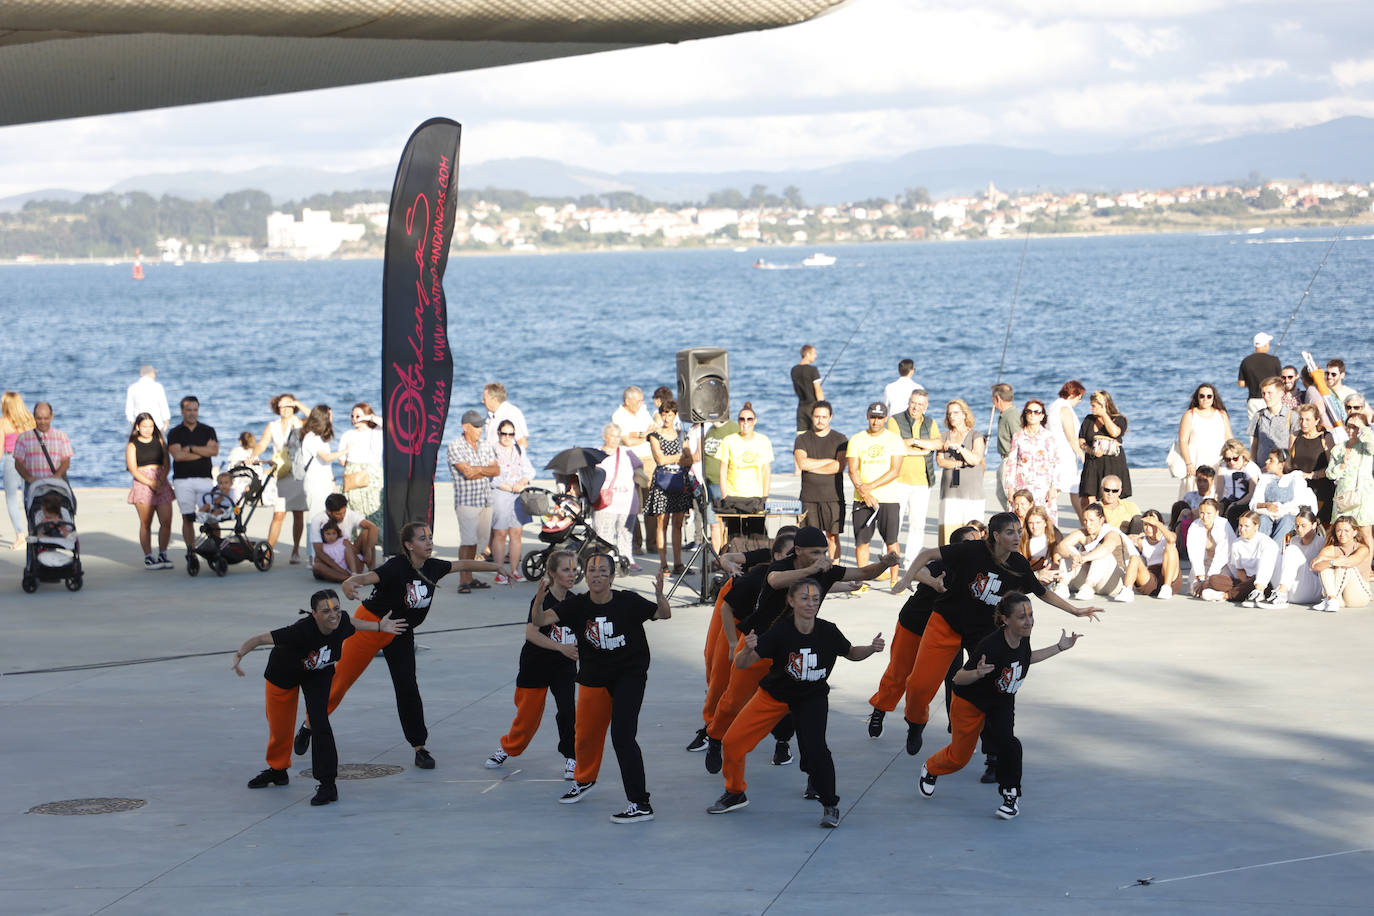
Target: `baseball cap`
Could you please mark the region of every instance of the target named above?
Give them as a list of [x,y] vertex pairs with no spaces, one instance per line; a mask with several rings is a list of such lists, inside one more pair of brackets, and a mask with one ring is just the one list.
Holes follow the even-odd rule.
[[805,526],[797,530],[793,541],[794,547],[809,548],[828,546],[828,541],[824,532],[815,526]]
[[1263,346],[1269,344],[1273,339],[1272,335],[1265,332],[1259,332],[1254,335],[1253,344],[1256,347]]
[[463,425],[468,425],[480,427],[484,424],[484,418],[481,413],[474,409],[468,409],[462,416],[461,421]]
[[885,418],[888,415],[886,405],[880,401],[871,402],[867,409],[867,417]]

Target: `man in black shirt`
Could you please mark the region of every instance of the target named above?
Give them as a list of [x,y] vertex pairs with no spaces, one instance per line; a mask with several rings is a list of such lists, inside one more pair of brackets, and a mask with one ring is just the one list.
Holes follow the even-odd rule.
[[817,357],[817,350],[812,344],[802,345],[799,363],[791,369],[791,379],[798,402],[796,417],[796,429],[798,433],[806,432],[809,428],[812,405],[824,398],[819,371],[813,364]]
[[793,448],[795,463],[801,475],[800,497],[805,512],[804,523],[823,530],[829,542],[829,556],[836,561],[840,556],[838,535],[844,531],[844,492],[843,473],[846,467],[847,437],[830,427],[832,408],[828,401],[820,400],[811,406],[811,430],[797,435]]
[[198,422],[199,403],[196,397],[188,396],[181,399],[180,408],[183,421],[167,432],[167,443],[172,460],[173,486],[183,522],[183,536],[189,557],[194,551],[195,539],[195,514],[204,496],[214,487],[212,459],[218,455],[219,446],[214,428]]
[[1254,352],[1243,359],[1239,368],[1237,387],[1247,388],[1247,420],[1253,417],[1264,405],[1261,384],[1267,378],[1279,376],[1283,370],[1278,357],[1269,353],[1269,346],[1273,338],[1268,333],[1260,332],[1253,337]]

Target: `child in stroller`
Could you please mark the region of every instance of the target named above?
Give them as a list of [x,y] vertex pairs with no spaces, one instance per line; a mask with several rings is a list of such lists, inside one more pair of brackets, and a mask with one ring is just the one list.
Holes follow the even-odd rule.
[[[260,572],[271,568],[273,557],[271,545],[264,541],[255,543],[247,537],[247,528],[255,510],[260,503],[263,484],[253,467],[240,464],[218,475],[216,485],[206,496],[197,514],[201,535],[196,542],[195,549],[187,558],[187,575],[199,575],[202,557],[217,576],[224,576],[230,564],[250,560]],[[240,479],[247,481],[237,502],[231,496],[235,482]],[[220,526],[232,521],[232,529],[227,535],[221,532]]]
[[75,496],[69,484],[61,478],[44,478],[33,482],[28,491],[28,533],[26,561],[21,581],[22,589],[29,594],[35,592],[40,582],[64,581],[69,590],[78,591],[84,582],[74,518],[76,506]]
[[576,478],[555,474],[555,481],[562,489],[556,492],[534,487],[526,487],[519,496],[522,505],[530,515],[542,517],[539,538],[546,546],[528,551],[521,562],[521,574],[529,581],[537,581],[543,576],[549,555],[557,548],[576,552],[579,568],[578,579],[587,558],[595,553],[611,555],[617,564],[618,575],[629,571],[630,559],[620,555],[613,544],[597,536],[586,514],[587,508]]

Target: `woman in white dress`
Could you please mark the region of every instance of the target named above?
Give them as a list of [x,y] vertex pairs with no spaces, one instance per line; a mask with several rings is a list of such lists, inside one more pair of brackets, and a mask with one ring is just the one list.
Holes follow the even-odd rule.
[[256,461],[270,445],[273,449],[272,459],[262,462],[267,479],[263,492],[261,504],[273,510],[267,540],[274,550],[287,511],[292,513],[292,535],[293,547],[289,563],[295,565],[301,562],[299,550],[304,528],[304,513],[307,506],[302,482],[291,477],[288,454],[288,440],[293,432],[299,433],[301,421],[297,413],[304,412],[304,406],[289,393],[283,393],[269,400],[270,409],[278,417],[268,423],[250,455],[249,461]]
[[383,467],[383,437],[380,419],[367,402],[359,402],[352,407],[351,416],[352,428],[340,436],[339,451],[344,461],[344,492],[350,508],[380,528],[383,526],[382,511]]
[[330,452],[329,446],[334,437],[331,408],[324,404],[317,404],[311,411],[302,427],[303,435],[299,458],[305,465],[303,481],[309,518],[313,518],[325,511],[325,501],[335,488],[333,463],[343,456],[342,452]]
[[1086,500],[1078,493],[1083,452],[1079,442],[1079,421],[1074,409],[1086,392],[1085,386],[1078,380],[1070,380],[1061,387],[1058,397],[1047,407],[1045,424],[1053,436],[1059,456],[1056,468],[1056,489],[1058,493],[1068,493],[1073,509],[1082,523],[1082,508],[1094,497],[1091,493]]
[[1233,438],[1230,419],[1219,394],[1213,385],[1204,382],[1196,388],[1180,421],[1178,431],[1179,452],[1186,464],[1186,472],[1180,483],[1179,498],[1196,489],[1195,476],[1197,467],[1205,465],[1218,469],[1222,447],[1227,440]]

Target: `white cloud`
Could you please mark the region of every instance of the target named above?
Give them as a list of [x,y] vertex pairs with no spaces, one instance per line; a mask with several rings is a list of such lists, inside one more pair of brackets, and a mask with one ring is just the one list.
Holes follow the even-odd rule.
[[1374,57],[1361,60],[1347,60],[1336,63],[1331,68],[1332,76],[1338,85],[1348,88],[1374,82]]

